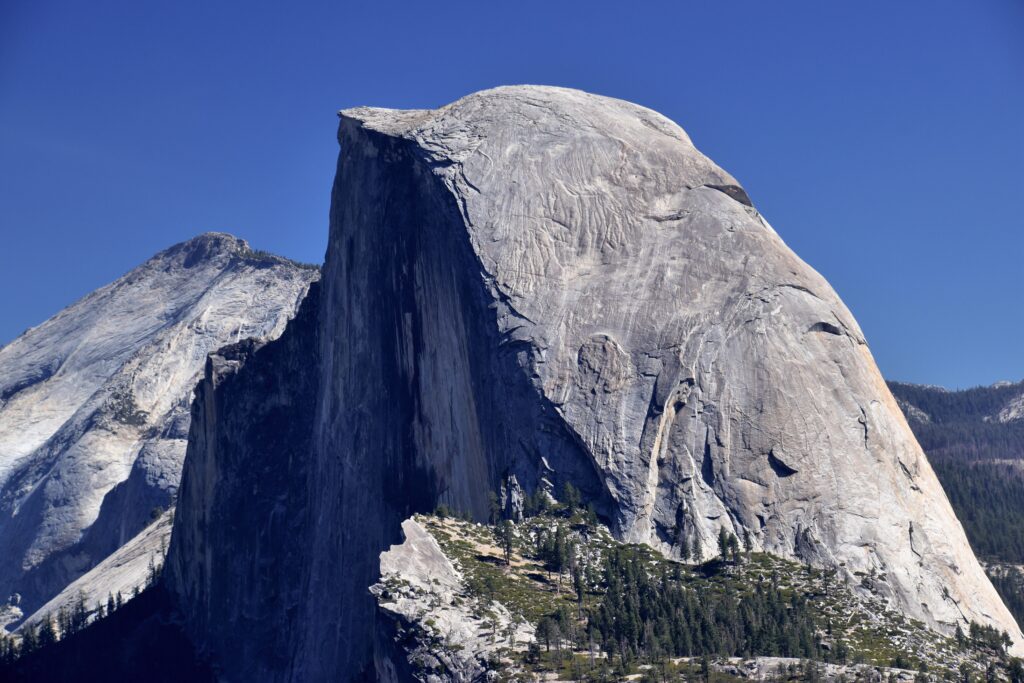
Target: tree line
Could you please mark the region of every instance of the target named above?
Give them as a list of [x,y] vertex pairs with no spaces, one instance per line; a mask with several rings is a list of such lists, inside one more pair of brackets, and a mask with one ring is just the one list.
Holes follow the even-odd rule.
[[[82,631],[91,624],[111,615],[122,607],[127,601],[120,591],[108,593],[107,601],[99,602],[90,608],[84,591],[80,591],[76,599],[70,606],[62,605],[56,615],[47,614],[38,622],[24,624],[17,630],[17,635],[0,635],[0,672],[6,666],[11,665],[19,658],[55,644]],[[159,581],[162,566],[151,557],[149,563],[145,584],[135,586],[129,599],[139,596],[143,590],[155,585]]]

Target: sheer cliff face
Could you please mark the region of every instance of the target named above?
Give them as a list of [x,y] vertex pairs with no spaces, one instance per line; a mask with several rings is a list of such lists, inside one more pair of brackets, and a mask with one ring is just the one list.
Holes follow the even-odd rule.
[[[248,504],[304,510],[303,546],[287,571],[303,584],[282,678],[352,677],[387,668],[387,653],[373,650],[374,607],[367,591],[378,570],[378,554],[397,540],[402,518],[443,502],[485,517],[487,493],[510,473],[527,489],[577,484],[623,539],[651,544],[669,555],[698,535],[708,555],[721,526],[750,538],[756,548],[849,572],[875,572],[896,605],[933,626],[949,626],[964,618],[995,623],[1020,641],[1020,633],[976,562],[939,485],[876,368],[857,324],[827,283],[791,252],[753,207],[739,183],[697,151],[680,128],[657,113],[628,103],[557,88],[511,87],[478,93],[436,111],[347,110],[341,113],[341,151],[332,202],[331,229],[319,308],[314,417],[309,425],[310,462],[301,501],[263,497]],[[220,552],[198,532],[194,509],[208,510],[212,499],[191,492],[176,521],[171,586],[183,594],[209,580],[209,552]],[[204,395],[206,426],[194,423],[190,457],[205,463],[195,485],[213,491],[224,450],[202,450],[228,437],[208,405],[222,405],[216,391]],[[248,601],[267,576],[232,595]],[[233,416],[232,430],[259,422]],[[267,666],[233,659],[241,670]],[[245,611],[224,604],[228,616]]]
[[147,526],[154,508],[168,506],[177,487],[184,454],[192,392],[208,352],[240,338],[278,336],[294,312],[316,271],[276,257],[254,254],[243,240],[212,232],[166,250],[118,280],[94,292],[0,349],[0,568],[0,597],[20,593],[23,613],[32,612]]
[[313,283],[295,318],[279,338],[264,345],[250,340],[221,349],[210,356],[194,402],[187,455],[181,479],[174,529],[163,576],[178,596],[198,645],[224,664],[226,680],[265,680],[284,677],[292,661],[288,641],[296,626],[297,607],[302,603],[303,576],[310,561],[306,520],[308,495],[307,473],[319,379],[316,316],[319,300],[318,284]]

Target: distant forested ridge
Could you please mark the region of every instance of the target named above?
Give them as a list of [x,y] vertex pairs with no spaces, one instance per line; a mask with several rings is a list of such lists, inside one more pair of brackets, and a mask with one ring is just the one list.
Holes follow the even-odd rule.
[[1008,421],[1000,421],[1000,413],[1024,395],[1024,382],[1002,384],[957,391],[950,391],[939,387],[890,382],[889,386],[907,417],[916,436],[932,462],[947,457],[961,462],[979,460],[1024,460],[1024,415]]
[[[890,382],[890,387],[942,484],[976,554],[981,559],[991,565],[1024,565],[1024,415],[1011,416],[1013,405],[1024,397],[1024,382],[1008,383],[959,391],[950,391],[939,387]],[[1024,621],[1024,581],[1018,571],[996,566],[989,566],[989,574],[1007,605],[1019,622]]]
[[1024,394],[1024,382],[1008,383],[959,391],[950,391],[939,387],[890,382],[890,387],[907,417],[910,425],[929,458],[960,520],[977,555],[984,560],[1024,564],[1024,417],[1000,421],[1000,415],[1006,418],[1006,409]]

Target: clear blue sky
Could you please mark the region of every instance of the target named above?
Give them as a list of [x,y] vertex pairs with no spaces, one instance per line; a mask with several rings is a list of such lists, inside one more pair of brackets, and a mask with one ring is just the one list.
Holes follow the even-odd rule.
[[1024,377],[1024,8],[1020,0],[948,1],[624,2],[275,2],[6,0],[0,8],[0,344],[165,247],[206,230],[229,230],[258,247],[306,261],[322,260],[336,147],[336,110],[349,106],[434,107],[488,86],[517,83],[558,84],[623,98],[657,109],[682,125],[701,149],[736,176],[789,245],[830,280],[863,326],[883,371],[889,378],[962,386]]

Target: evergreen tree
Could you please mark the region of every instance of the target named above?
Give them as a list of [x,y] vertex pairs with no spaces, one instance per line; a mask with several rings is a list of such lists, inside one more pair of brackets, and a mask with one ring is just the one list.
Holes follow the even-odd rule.
[[544,616],[536,626],[535,633],[537,640],[544,642],[546,651],[550,652],[552,643],[555,643],[557,649],[559,636],[557,624],[552,618]]
[[515,538],[513,524],[508,520],[503,520],[497,528],[498,534],[498,539],[503,552],[504,559],[506,566],[510,565],[514,547],[514,542]]
[[58,639],[57,633],[52,619],[49,614],[44,617],[43,622],[40,627],[38,635],[38,646],[42,648],[56,643]]
[[787,596],[774,584],[762,580],[752,592],[699,593],[685,584],[679,565],[672,571],[662,570],[652,575],[646,560],[637,550],[611,549],[604,559],[604,594],[596,607],[588,611],[591,632],[600,634],[600,646],[609,655],[654,657],[711,654],[739,656],[753,653],[821,658],[824,653],[815,634],[817,630],[816,611],[806,597],[796,592]]
[[544,515],[550,508],[550,500],[546,492],[539,487],[537,487],[530,498],[530,507],[533,515]]
[[586,589],[584,578],[584,568],[581,566],[575,566],[573,573],[573,585],[574,591],[577,597],[578,613],[578,618],[582,618],[582,609],[584,601]]
[[1024,665],[1019,658],[1012,658],[1009,663],[1008,668],[1008,675],[1011,683],[1024,683]]
[[686,562],[688,561],[691,555],[691,548],[685,537],[682,528],[678,526],[676,533],[677,541],[680,553],[681,561]]
[[88,622],[89,613],[86,603],[87,598],[84,591],[80,591],[71,610],[70,621],[70,633],[75,633],[84,629]]
[[577,488],[570,482],[566,482],[563,488],[563,501],[570,513],[580,507],[582,502],[581,495]]
[[62,638],[65,637],[73,632],[73,629],[71,621],[71,613],[67,606],[63,605],[58,609],[57,624]]
[[148,573],[146,585],[147,587],[155,585],[158,581],[161,573],[162,566],[155,561],[153,555],[151,554],[149,559],[148,568]]
[[27,624],[20,629],[22,635],[19,656],[24,656],[38,650],[38,636],[35,624]]
[[739,563],[739,555],[740,553],[738,540],[735,534],[729,533],[727,542],[732,561],[735,565]]
[[492,525],[496,525],[502,517],[502,511],[497,494],[493,491],[488,492],[489,516],[489,523]]

